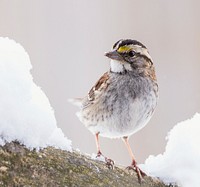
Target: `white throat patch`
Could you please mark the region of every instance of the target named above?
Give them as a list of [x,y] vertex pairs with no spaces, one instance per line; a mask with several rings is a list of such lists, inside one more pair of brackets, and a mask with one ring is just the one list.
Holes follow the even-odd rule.
[[118,61],[114,60],[111,60],[110,64],[111,68],[111,71],[114,72],[118,73],[123,72],[126,70],[128,71],[132,71],[132,69],[130,65],[131,64],[125,63],[123,64]]
[[113,72],[119,73],[124,71],[124,69],[123,65],[119,62],[115,60],[111,60],[110,63],[112,73]]

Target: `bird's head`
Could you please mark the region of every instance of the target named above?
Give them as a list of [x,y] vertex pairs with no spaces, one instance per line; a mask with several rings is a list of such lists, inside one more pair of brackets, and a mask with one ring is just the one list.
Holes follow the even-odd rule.
[[151,67],[153,64],[152,58],[151,57],[146,47],[141,43],[135,40],[127,39],[123,40],[123,39],[118,41],[113,45],[113,49],[109,52],[105,53],[105,57],[106,56],[111,59],[111,71],[114,72],[133,71],[139,69]]

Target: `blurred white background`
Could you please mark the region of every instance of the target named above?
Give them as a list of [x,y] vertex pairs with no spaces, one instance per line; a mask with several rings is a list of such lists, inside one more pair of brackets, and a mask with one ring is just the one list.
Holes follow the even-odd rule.
[[[148,0],[139,1],[133,0],[72,0],[53,0],[36,0],[32,1],[22,0],[0,0],[0,36],[6,36],[15,40],[24,46],[30,56],[33,67],[32,72],[35,83],[41,87],[48,97],[55,112],[58,125],[72,142],[74,148],[79,148],[81,152],[92,153],[96,152],[94,137],[79,121],[75,115],[77,108],[66,101],[69,98],[85,96],[88,91],[102,74],[109,69],[109,60],[104,56],[104,52],[108,51],[117,40],[124,38],[137,39],[147,46],[153,59],[156,67],[158,80],[160,88],[160,97],[158,106],[152,119],[146,127],[129,139],[138,163],[142,163],[151,154],[158,154],[163,152],[165,147],[166,142],[165,138],[168,132],[176,123],[189,118],[195,113],[200,111],[200,13],[199,9],[200,5],[200,1],[196,0],[170,0],[166,1]],[[126,149],[121,140],[112,140],[101,137],[100,141],[103,153],[114,160],[119,164],[127,165],[130,164],[130,159]]]

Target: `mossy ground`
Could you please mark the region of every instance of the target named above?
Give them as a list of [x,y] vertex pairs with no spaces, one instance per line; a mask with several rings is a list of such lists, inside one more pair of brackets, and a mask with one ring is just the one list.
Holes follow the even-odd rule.
[[70,152],[64,151],[50,147],[39,151],[33,150],[31,151],[23,146],[16,142],[11,142],[0,148],[0,186],[4,187],[23,186],[46,186],[50,187],[65,186],[69,187],[73,186],[82,187],[95,186],[131,187],[131,186],[136,187],[164,187],[165,185],[158,180],[154,180],[149,177],[145,177],[141,185],[138,182],[137,178],[135,174],[130,174],[123,169],[116,167],[112,170],[107,168],[104,163],[99,161],[93,160],[86,156],[76,152]]

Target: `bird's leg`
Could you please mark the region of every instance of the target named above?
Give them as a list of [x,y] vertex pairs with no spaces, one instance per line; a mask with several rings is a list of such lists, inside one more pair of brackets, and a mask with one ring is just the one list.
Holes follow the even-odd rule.
[[95,135],[95,139],[97,150],[97,157],[100,157],[102,154],[100,150],[99,139],[99,133],[96,133]]
[[97,133],[95,134],[95,138],[97,149],[97,157],[96,155],[97,158],[103,156],[105,160],[106,164],[106,165],[109,169],[113,169],[114,163],[114,161],[104,156],[101,152],[99,142],[99,133]]
[[128,137],[123,137],[123,139],[124,141],[130,156],[131,156],[132,161],[131,165],[126,168],[129,170],[134,170],[136,172],[138,179],[139,183],[141,183],[142,176],[143,177],[147,175],[138,167],[136,162],[135,159],[134,155],[133,154],[132,150],[128,141]]

